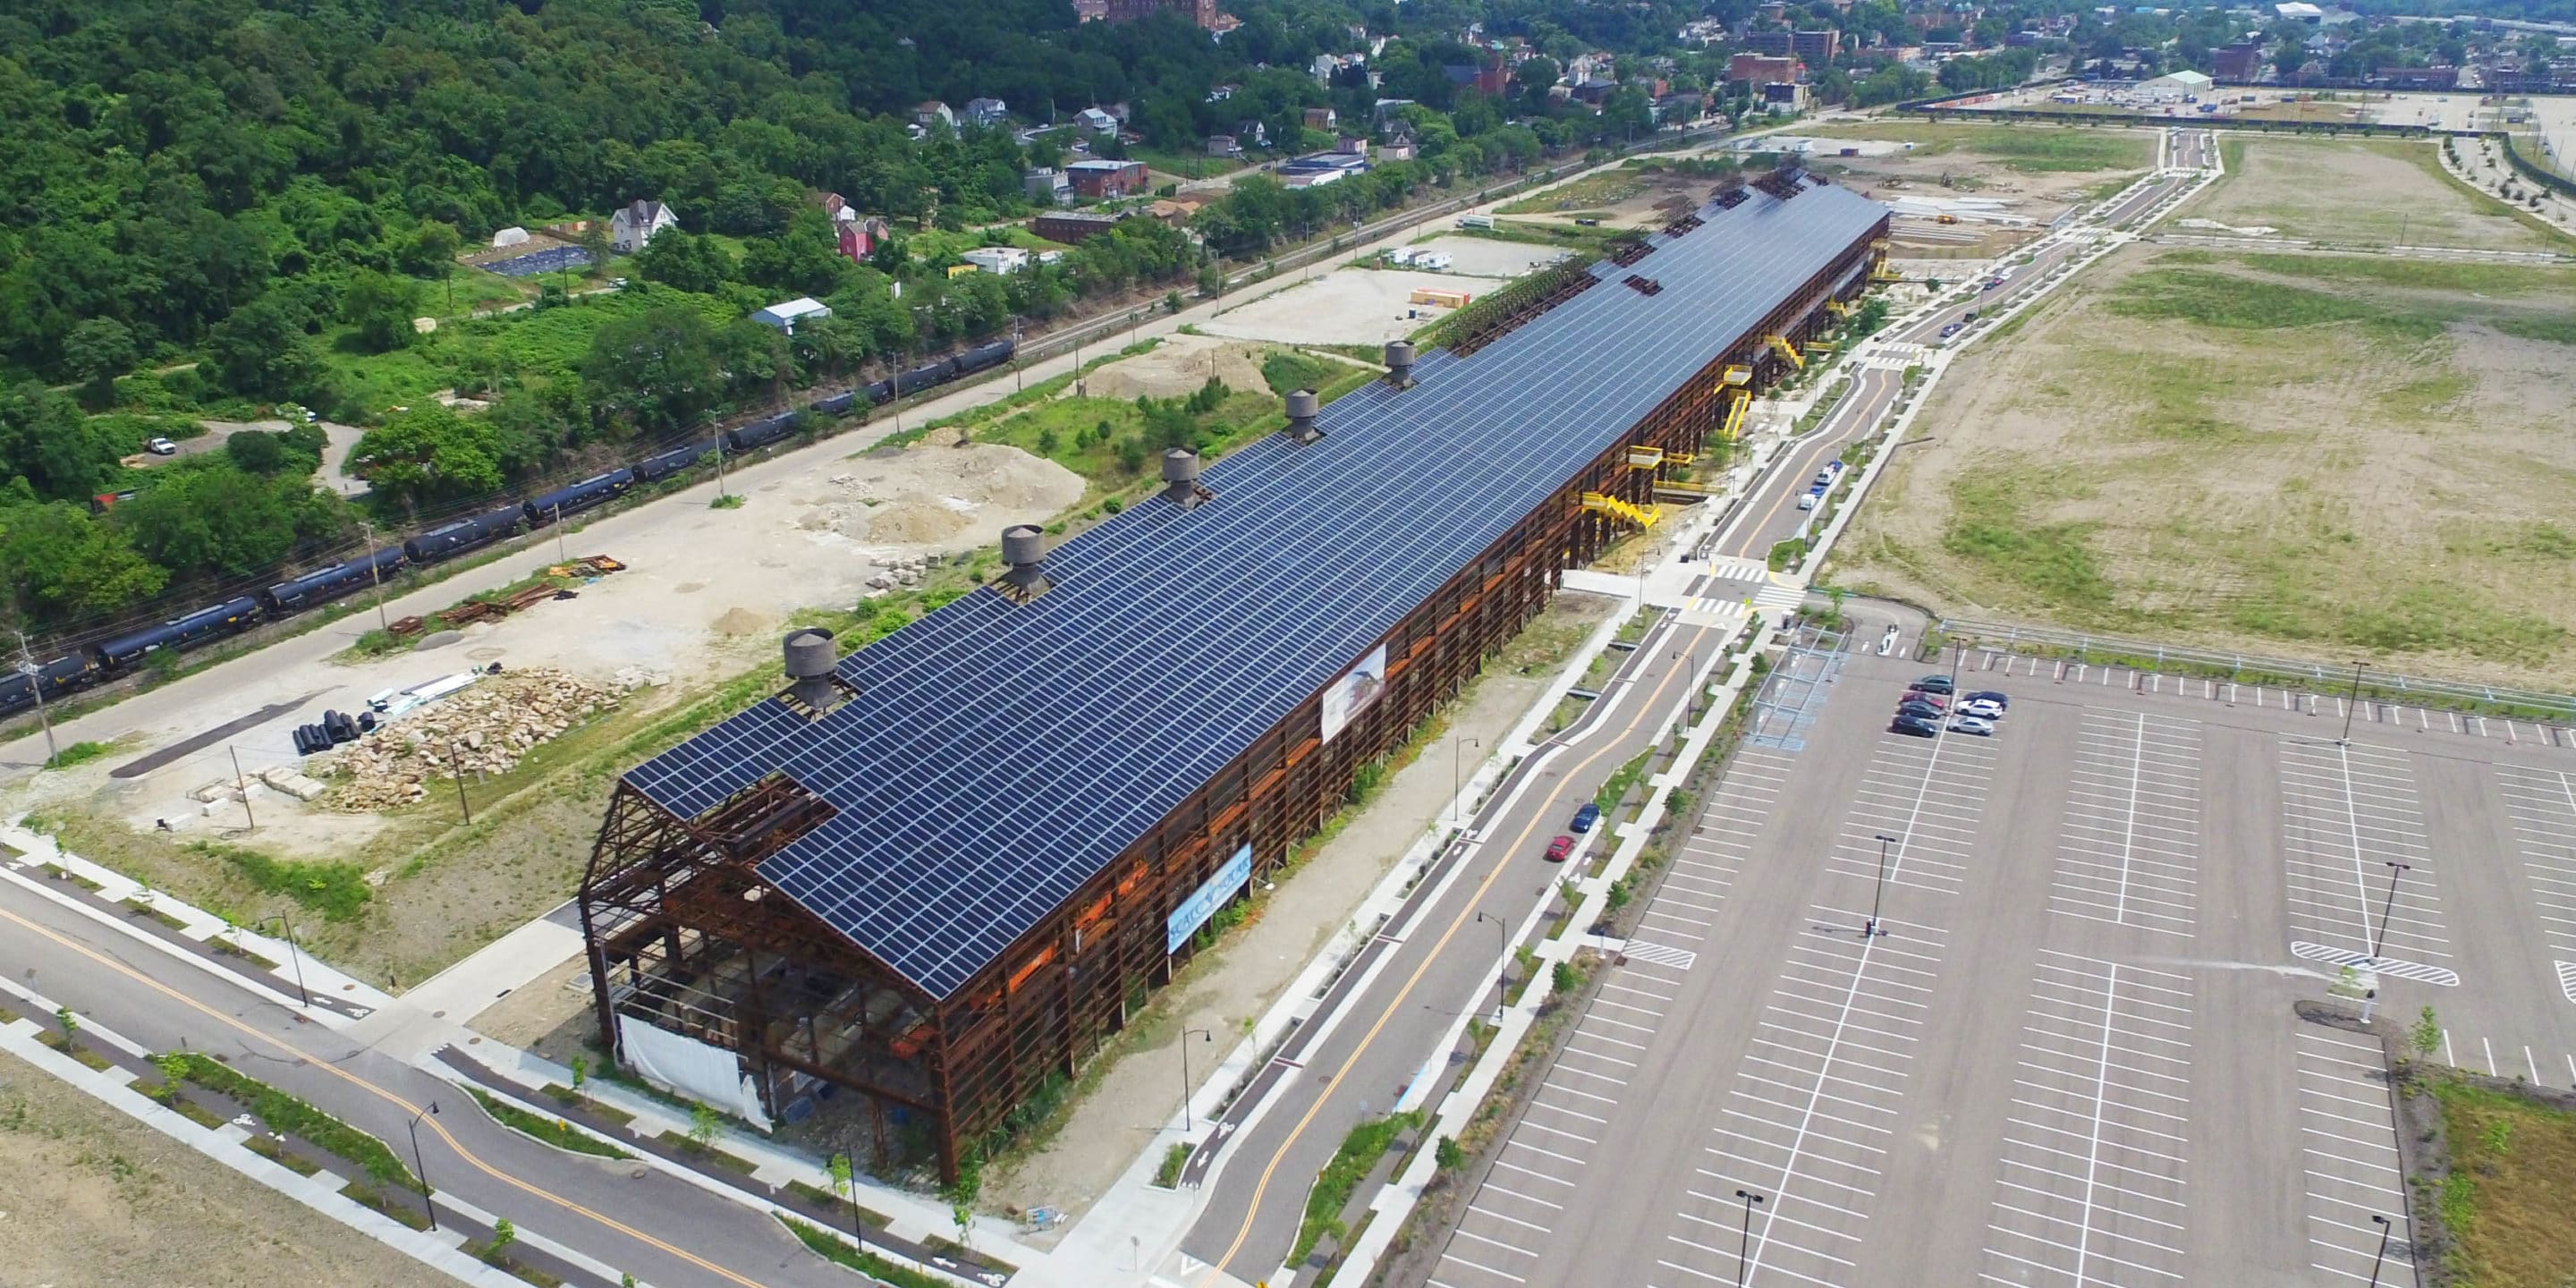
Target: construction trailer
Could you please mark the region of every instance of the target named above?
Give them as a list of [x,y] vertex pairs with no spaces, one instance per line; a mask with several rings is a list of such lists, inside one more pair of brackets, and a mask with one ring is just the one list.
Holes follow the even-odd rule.
[[1821,179],[1788,173],[1729,195],[1607,260],[1456,314],[1473,354],[1389,344],[1387,375],[1323,408],[1305,390],[1289,396],[1285,429],[1205,467],[1185,451],[1166,455],[1162,491],[1050,550],[1034,527],[1004,533],[1004,572],[979,589],[847,657],[819,631],[789,637],[783,691],[627,772],[616,788],[578,895],[600,1026],[624,1066],[760,1124],[800,1118],[835,1093],[862,1097],[882,1152],[891,1117],[925,1135],[944,1176],[1050,1078],[1069,1077],[1202,947],[1218,909],[1249,892],[1351,798],[1354,782],[1542,610],[1560,578],[1655,512],[1660,474],[1706,449],[1751,391],[1776,381],[1869,283],[1884,251],[1885,210]]

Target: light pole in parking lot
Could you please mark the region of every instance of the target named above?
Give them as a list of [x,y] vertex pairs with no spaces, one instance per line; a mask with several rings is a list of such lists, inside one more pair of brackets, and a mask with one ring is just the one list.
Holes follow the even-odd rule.
[[1453,778],[1452,821],[1454,825],[1464,820],[1458,797],[1463,789],[1463,745],[1482,746],[1478,739],[1462,739],[1453,732]]
[[1881,846],[1873,896],[1872,911],[1865,929],[1865,937],[1873,937],[1884,933],[1880,926],[1880,913],[1889,855],[1889,847],[1897,842],[1897,838],[1884,834],[1877,834],[1875,838]]
[[1476,918],[1477,923],[1490,923],[1496,925],[1500,947],[1500,963],[1498,970],[1496,1024],[1500,1026],[1505,1014],[1505,999],[1510,963],[1509,928],[1505,920],[1479,909]]
[[1740,1288],[1745,1284],[1749,1266],[1749,1237],[1751,1216],[1754,1206],[1766,1201],[1765,1196],[1739,1188],[1735,1194],[1745,1204],[1740,1243],[1737,1281]]
[[1187,1055],[1189,1038],[1195,1036],[1206,1042],[1212,1042],[1212,1031],[1205,1029],[1185,1029],[1180,1040],[1181,1059],[1184,1082],[1183,1108],[1184,1112],[1184,1136],[1193,1130],[1190,1114],[1190,1098],[1192,1086]]
[[2370,1288],[2377,1288],[2381,1272],[2390,1243],[2393,1227],[2391,1220],[2385,1215],[2373,1214],[2370,1220],[2380,1228],[2380,1242],[2372,1274],[2369,1281]]
[[2348,746],[2350,742],[2350,733],[2354,712],[2357,707],[2359,690],[2361,686],[2364,669],[2363,663],[2356,661],[2352,686],[2347,700],[2343,730],[2338,742],[2338,746]]
[[2386,862],[2391,871],[2391,878],[2378,928],[2371,938],[2370,956],[2374,961],[2378,959],[2384,942],[2393,908],[2393,902],[2402,873],[2410,869],[2410,864],[2391,860]]

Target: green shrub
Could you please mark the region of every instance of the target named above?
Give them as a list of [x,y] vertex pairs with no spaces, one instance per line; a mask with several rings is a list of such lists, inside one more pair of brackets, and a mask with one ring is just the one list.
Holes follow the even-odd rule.
[[358,916],[374,893],[364,880],[364,868],[352,862],[280,860],[247,848],[202,841],[189,846],[193,852],[229,863],[261,891],[284,896],[307,908],[318,911],[329,921],[343,921]]

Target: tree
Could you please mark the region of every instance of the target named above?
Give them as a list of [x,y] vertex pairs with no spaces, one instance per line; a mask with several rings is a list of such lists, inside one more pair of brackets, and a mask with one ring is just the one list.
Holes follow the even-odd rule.
[[138,554],[117,525],[95,523],[84,509],[68,503],[25,503],[0,508],[0,575],[17,602],[42,617],[60,621],[120,611],[160,591],[168,575]]
[[407,346],[417,336],[412,324],[418,309],[418,283],[370,269],[353,273],[343,291],[341,319],[356,328],[361,346],[371,352],[384,353]]
[[736,269],[730,253],[713,238],[668,228],[656,236],[635,256],[638,274],[646,280],[697,293],[714,294],[735,277]]
[[488,1246],[489,1254],[496,1258],[505,1257],[510,1247],[515,1243],[516,1233],[514,1224],[505,1216],[495,1219],[494,1231]]
[[715,330],[696,310],[665,306],[605,325],[597,331],[579,370],[596,407],[610,419],[645,434],[695,427],[719,402],[725,389],[724,374],[718,362]]
[[92,495],[120,455],[140,444],[108,442],[93,430],[74,399],[28,380],[0,393],[0,479],[22,478],[37,497],[79,501]]
[[162,478],[142,495],[115,508],[110,521],[128,534],[136,550],[171,573],[247,577],[275,565],[293,549],[301,528],[330,529],[334,515],[308,506],[318,499],[308,484],[296,479],[264,478],[230,467],[228,462],[209,460],[190,468],[165,470]]
[[491,420],[458,413],[433,402],[394,417],[362,437],[352,450],[351,460],[362,462],[360,472],[374,489],[398,505],[415,506],[445,500],[479,497],[499,491],[505,483],[505,446]]
[[68,1043],[77,1033],[80,1027],[78,1017],[67,1005],[58,1007],[56,1017],[65,1042]]
[[721,1120],[717,1110],[701,1103],[693,1106],[690,1126],[686,1130],[686,1137],[702,1152],[711,1149],[721,1126]]
[[255,398],[280,398],[294,392],[312,374],[313,358],[308,349],[301,324],[286,301],[272,293],[234,312],[207,334],[205,368],[220,388]]
[[2431,1059],[2443,1046],[2442,1029],[2434,1008],[2428,1005],[2422,1008],[2419,1019],[2410,1032],[2410,1043],[2422,1058]]
[[746,241],[741,273],[746,280],[778,291],[817,297],[833,293],[852,264],[840,254],[835,233],[819,208],[799,211],[780,235]]
[[1438,1138],[1435,1148],[1435,1163],[1442,1171],[1455,1171],[1465,1167],[1468,1160],[1465,1152],[1452,1137],[1444,1135]]
[[115,380],[131,371],[139,355],[131,328],[113,318],[90,318],[76,324],[64,338],[62,366],[83,384],[82,400],[94,410],[112,406],[116,400]]
[[274,473],[283,467],[287,459],[283,435],[246,430],[236,432],[226,439],[224,446],[225,454],[237,468],[247,473],[262,475]]
[[570,1066],[571,1089],[581,1091],[586,1081],[589,1063],[586,1056],[577,1053],[572,1056]]

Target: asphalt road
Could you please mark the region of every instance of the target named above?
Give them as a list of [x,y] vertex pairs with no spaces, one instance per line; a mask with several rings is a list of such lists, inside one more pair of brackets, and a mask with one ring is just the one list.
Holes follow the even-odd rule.
[[[1508,928],[1522,923],[1572,865],[1549,864],[1541,851],[1609,775],[1646,746],[1652,733],[1690,694],[1691,650],[1715,644],[1718,632],[1666,620],[1644,636],[1579,724],[1541,745],[1494,794],[1473,822],[1469,846],[1423,884],[1431,892],[1382,929],[1374,975],[1354,985],[1346,1001],[1318,1013],[1334,1017],[1328,1034],[1282,1050],[1274,1093],[1225,1131],[1219,1166],[1205,1187],[1200,1215],[1182,1242],[1182,1251],[1247,1283],[1266,1278],[1289,1254],[1308,1189],[1353,1124],[1388,1111],[1413,1079],[1450,1076],[1450,1055],[1440,1044],[1462,1007],[1489,1006]],[[1596,829],[1577,858],[1593,857],[1613,839]]]
[[9,882],[0,882],[0,938],[12,978],[153,1051],[191,1049],[214,1054],[242,1072],[306,1100],[390,1143],[409,1162],[410,1121],[433,1101],[440,1112],[420,1122],[421,1159],[432,1187],[662,1288],[689,1286],[846,1288],[847,1273],[817,1258],[766,1215],[644,1165],[566,1154],[493,1122],[458,1087],[373,1051],[340,1030],[298,1020],[292,1011],[201,969],[174,963],[131,939]]
[[[2576,750],[2408,710],[2364,716],[2346,747],[2333,701],[2289,703],[2221,685],[1967,657],[1961,686],[2003,688],[2014,700],[1999,737],[1902,738],[1886,731],[1889,703],[1922,666],[1900,655],[1847,657],[1802,751],[1750,748],[1735,761],[1648,911],[1638,937],[1694,956],[1630,951],[1475,1189],[1431,1279],[1450,1288],[1509,1288],[1512,1283],[1749,1284],[2359,1284],[2372,1272],[2379,1213],[2397,1219],[2399,1239],[2382,1283],[2411,1282],[2387,1090],[2360,1038],[2293,1018],[2292,1001],[2322,997],[2336,964],[2380,946],[2382,1005],[2401,1019],[2435,1006],[2452,1063],[2564,1085],[2576,1076],[2576,865],[2560,841],[2576,823]],[[1884,935],[1867,935],[1885,835]]]

